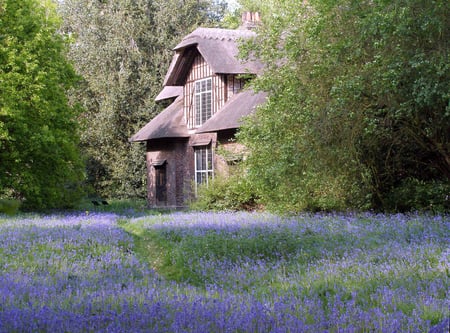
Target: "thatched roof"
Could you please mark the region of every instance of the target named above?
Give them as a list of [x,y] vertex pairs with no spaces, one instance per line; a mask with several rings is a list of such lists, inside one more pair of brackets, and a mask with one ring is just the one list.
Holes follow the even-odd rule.
[[[135,142],[163,138],[185,138],[190,137],[184,117],[183,102],[183,86],[194,59],[199,52],[215,74],[259,74],[263,65],[257,61],[241,61],[238,57],[238,48],[240,40],[255,37],[255,32],[248,30],[236,30],[209,28],[199,28],[185,37],[175,48],[176,53],[170,66],[164,82],[164,88],[156,98],[157,101],[176,98],[174,102],[153,119],[129,140]],[[202,133],[228,129],[234,129],[239,127],[241,118],[253,112],[256,106],[263,103],[267,97],[265,93],[256,94],[251,91],[243,91],[235,95],[214,115],[195,132]]]
[[165,86],[155,99],[155,101],[159,101],[167,99],[174,98],[180,96],[183,92],[183,87],[181,86]]
[[242,118],[252,113],[258,105],[263,104],[267,97],[267,93],[262,92],[256,93],[251,90],[245,90],[235,95],[214,115],[203,124],[197,131],[197,133],[213,132],[221,130],[239,128],[241,124]]
[[199,52],[209,65],[215,74],[258,74],[262,68],[262,64],[257,60],[243,61],[238,57],[239,51],[239,43],[243,40],[255,37],[255,32],[248,30],[237,30],[213,28],[198,28],[184,38],[175,48],[176,53],[170,66],[164,82],[164,86],[178,86],[183,85],[187,73],[185,69],[190,68],[195,54],[195,49]]
[[189,136],[186,124],[184,120],[183,103],[183,96],[177,98],[174,102],[149,122],[130,139],[131,142],[147,141],[148,140],[162,138],[172,138],[189,137]]

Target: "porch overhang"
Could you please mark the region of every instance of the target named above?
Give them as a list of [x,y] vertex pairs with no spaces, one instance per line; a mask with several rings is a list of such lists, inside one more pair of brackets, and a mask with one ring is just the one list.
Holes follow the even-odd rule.
[[218,131],[230,129],[235,129],[239,128],[244,117],[253,113],[257,107],[257,106],[265,103],[267,97],[267,93],[263,92],[256,93],[251,90],[245,90],[235,95],[214,115],[203,124],[197,131],[197,133],[217,132]]
[[130,139],[131,142],[141,142],[155,139],[170,138],[187,138],[190,136],[184,120],[183,97],[179,96],[175,101],[154,118],[135,134]]

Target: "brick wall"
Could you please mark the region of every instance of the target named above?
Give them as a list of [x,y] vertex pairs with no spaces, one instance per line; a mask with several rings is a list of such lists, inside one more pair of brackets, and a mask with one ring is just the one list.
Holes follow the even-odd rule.
[[[229,165],[235,162],[235,157],[241,156],[244,149],[242,145],[233,141],[235,130],[231,130],[218,133],[193,134],[190,138],[178,139],[167,139],[151,140],[147,142],[147,151],[146,155],[147,165],[147,186],[148,190],[147,199],[149,207],[157,207],[178,208],[187,206],[188,202],[193,198],[194,192],[193,184],[194,184],[195,165],[194,158],[194,149],[197,143],[210,142],[213,148],[220,147],[215,150],[214,159],[214,172],[217,174],[223,174],[227,175],[229,171]],[[167,202],[161,202],[157,200],[156,191],[156,168],[165,166],[166,172],[166,188]]]
[[[187,139],[169,139],[165,140],[152,140],[147,142],[147,151],[146,155],[147,165],[147,184],[148,192],[147,199],[149,207],[159,207],[164,206],[170,208],[175,208],[184,206],[185,201],[189,198],[190,193],[190,189],[186,187],[186,180],[190,178],[192,171],[188,162],[192,157],[189,156],[189,148]],[[166,176],[166,180],[167,202],[159,202],[156,197],[156,188],[155,184],[156,178],[155,165],[161,164],[165,160]]]

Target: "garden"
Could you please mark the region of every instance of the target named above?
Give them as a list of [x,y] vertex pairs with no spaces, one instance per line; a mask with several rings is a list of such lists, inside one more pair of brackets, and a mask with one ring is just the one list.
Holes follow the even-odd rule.
[[349,213],[306,213],[293,216],[282,216],[265,213],[233,212],[212,213],[190,212],[161,213],[113,212],[98,211],[43,215],[22,213],[15,216],[0,216],[0,332],[422,332],[445,332],[448,327],[449,305],[450,219],[449,215]]

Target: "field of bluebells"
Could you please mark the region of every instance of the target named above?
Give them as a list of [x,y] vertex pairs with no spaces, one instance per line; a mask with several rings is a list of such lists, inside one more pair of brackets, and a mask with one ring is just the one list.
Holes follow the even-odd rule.
[[105,212],[85,212],[71,215],[0,217],[0,333],[8,332],[447,332],[449,313],[450,216],[426,215],[322,214],[308,214],[291,217],[283,217],[262,213],[179,213],[135,217]]

